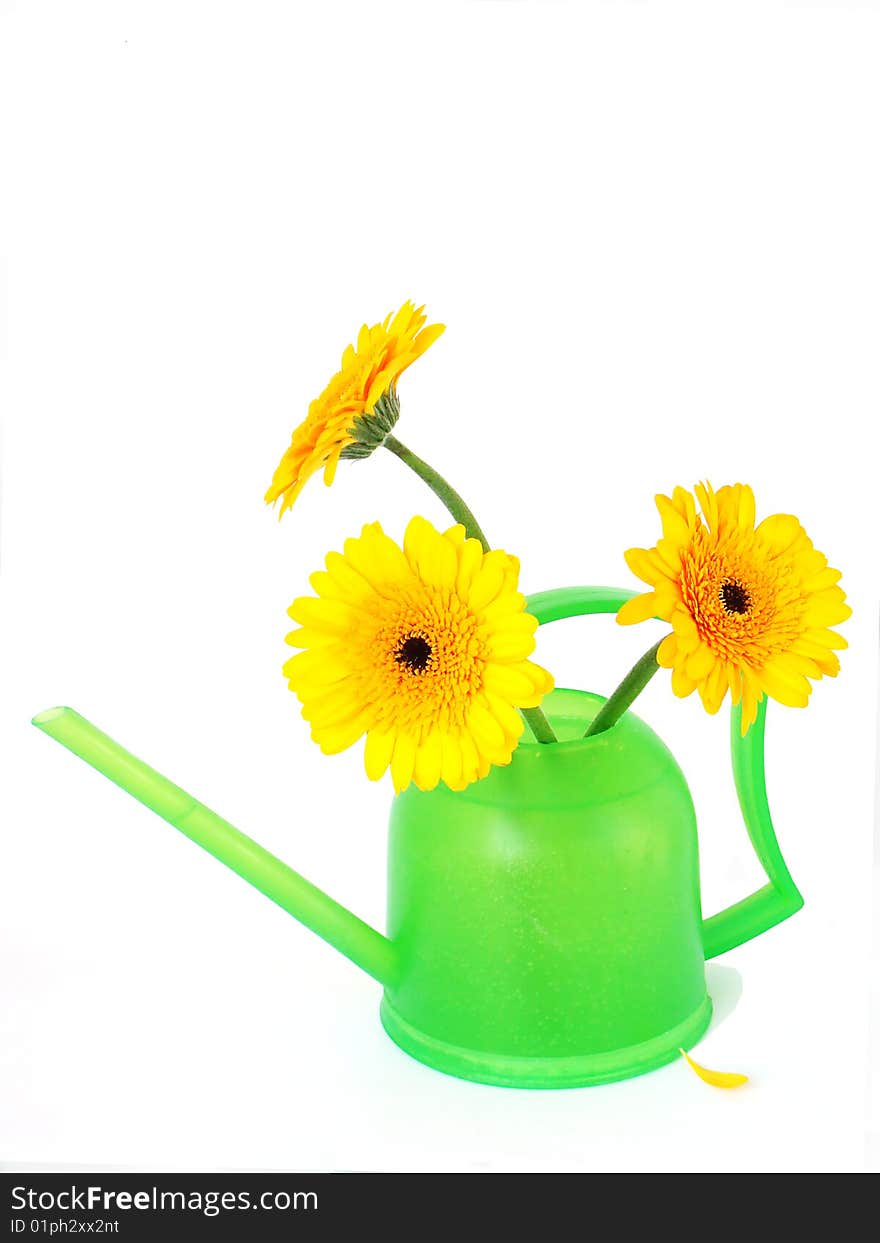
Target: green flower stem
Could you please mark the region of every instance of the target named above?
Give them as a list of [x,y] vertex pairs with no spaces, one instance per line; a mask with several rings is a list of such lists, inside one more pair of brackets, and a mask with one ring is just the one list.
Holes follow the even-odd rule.
[[[397,456],[421,478],[442,502],[456,522],[463,524],[467,537],[478,539],[485,553],[490,551],[490,546],[472,511],[460,495],[442,476],[389,432],[383,441],[384,447]],[[537,742],[546,744],[557,742],[557,737],[540,707],[520,709]]]
[[528,725],[537,742],[543,744],[552,744],[558,741],[554,732],[546,716],[540,707],[518,709]]
[[467,535],[479,540],[485,553],[491,550],[488,542],[474,515],[458,492],[454,489],[427,463],[410,450],[392,434],[388,434],[384,441],[384,447],[396,455],[418,475],[427,484],[443,503],[457,523],[461,523],[465,528]]
[[647,685],[658,669],[657,654],[662,640],[660,640],[639,659],[604,704],[585,733],[585,737],[594,736],[610,728],[630,706]]

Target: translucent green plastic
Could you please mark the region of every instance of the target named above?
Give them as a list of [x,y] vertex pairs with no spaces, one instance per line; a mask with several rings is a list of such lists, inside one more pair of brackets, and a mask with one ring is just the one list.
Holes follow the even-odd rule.
[[[763,767],[764,708],[745,740],[740,737],[738,711],[732,713],[731,740],[735,781],[746,826],[769,883],[763,889],[704,922],[701,915],[696,825],[692,801],[682,771],[660,739],[631,711],[607,732],[585,740],[582,735],[603,699],[580,691],[556,690],[543,704],[561,742],[553,747],[523,741],[510,763],[462,792],[407,790],[393,802],[389,842],[388,935],[387,939],[209,809],[130,754],[73,710],[59,707],[36,716],[34,723],[167,820],[384,984],[381,1019],[392,1040],[420,1061],[459,1077],[507,1086],[554,1087],[594,1084],[635,1075],[661,1065],[698,1041],[711,1017],[703,961],[755,936],[792,914],[803,903],[778,849],[767,803]],[[542,623],[580,614],[615,611],[631,592],[587,587],[540,593],[528,605]]]

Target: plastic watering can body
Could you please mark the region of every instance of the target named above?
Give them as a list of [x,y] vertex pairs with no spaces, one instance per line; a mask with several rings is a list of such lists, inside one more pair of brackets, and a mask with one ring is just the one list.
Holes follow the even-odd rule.
[[[382,1021],[395,1043],[423,1062],[460,1077],[509,1086],[546,1087],[599,1083],[641,1073],[670,1060],[699,1039],[711,1018],[703,961],[757,935],[797,910],[803,903],[781,857],[767,806],[763,769],[764,706],[745,740],[740,738],[738,712],[732,714],[731,737],[734,773],[744,820],[769,883],[755,894],[705,922],[701,918],[697,837],[693,805],[683,774],[662,741],[631,712],[595,739],[581,736],[603,700],[583,691],[555,691],[543,703],[561,741],[554,747],[523,741],[510,762],[461,792],[407,790],[393,801],[389,840],[388,938],[383,936],[193,797],[133,756],[71,709],[50,709],[33,722],[155,811],[383,983]],[[586,613],[614,612],[632,592],[584,587],[541,593],[528,602],[541,623]]]
[[699,1039],[712,1014],[705,983],[695,813],[685,778],[669,751],[642,721],[629,712],[614,728],[589,740],[581,737],[603,699],[580,692],[556,691],[542,703],[560,742],[552,747],[522,742],[512,760],[463,792],[407,790],[393,802],[389,845],[389,933],[401,957],[398,981],[386,989],[381,1016],[388,1032],[407,1051],[439,1069],[486,1082],[536,1087],[597,1083],[659,1065]]

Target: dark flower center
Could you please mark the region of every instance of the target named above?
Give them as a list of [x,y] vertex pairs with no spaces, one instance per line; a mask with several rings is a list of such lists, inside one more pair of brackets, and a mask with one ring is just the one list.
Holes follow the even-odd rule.
[[401,641],[395,653],[395,660],[400,664],[406,665],[410,672],[423,672],[428,665],[432,655],[432,648],[428,641],[420,635],[411,635]]
[[752,604],[750,595],[746,587],[736,579],[728,578],[723,581],[719,589],[719,597],[727,613],[742,615],[749,612]]

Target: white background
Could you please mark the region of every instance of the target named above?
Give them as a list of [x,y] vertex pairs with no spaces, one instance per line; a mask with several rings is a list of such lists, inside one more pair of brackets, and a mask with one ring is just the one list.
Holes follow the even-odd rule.
[[[5,186],[0,211],[8,288],[2,555],[2,1006],[0,1158],[9,1165],[380,1170],[860,1170],[866,1164],[868,1005],[878,594],[876,443],[880,314],[880,14],[872,4],[384,4],[34,3],[1,6],[0,47]],[[385,822],[390,791],[363,778],[359,750],[327,760],[312,745],[281,674],[287,606],[328,551],[376,517],[397,537],[413,511],[443,521],[441,508],[389,453],[342,467],[331,491],[316,480],[280,525],[261,500],[278,457],[362,319],[377,320],[411,296],[449,331],[403,379],[400,435],[470,498],[490,538],[521,556],[526,591],[578,582],[632,584],[621,551],[657,537],[653,493],[700,479],[752,482],[761,512],[793,511],[844,576],[854,611],[841,678],[818,685],[809,711],[771,710],[768,737],[770,793],[782,847],[808,904],[794,920],[726,958],[711,987],[743,997],[697,1052],[707,1063],[753,1076],[740,1093],[712,1092],[679,1064],[622,1085],[555,1093],[505,1091],[454,1081],[411,1062],[380,1031],[377,986],[239,880],[27,724],[36,710],[68,702],[378,926],[383,923]],[[726,755],[726,720],[674,699],[661,675],[639,707],[681,759],[698,804],[707,913],[762,881],[738,819]],[[538,654],[562,683],[608,691],[655,634],[595,619],[543,631]]]

